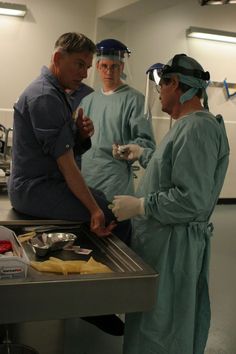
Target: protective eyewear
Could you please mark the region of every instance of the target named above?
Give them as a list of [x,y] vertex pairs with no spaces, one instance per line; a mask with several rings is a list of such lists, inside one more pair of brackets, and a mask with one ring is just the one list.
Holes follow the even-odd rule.
[[99,69],[104,72],[108,72],[109,71],[114,72],[119,70],[120,68],[120,64],[116,64],[108,65],[104,63],[102,63],[99,65]]

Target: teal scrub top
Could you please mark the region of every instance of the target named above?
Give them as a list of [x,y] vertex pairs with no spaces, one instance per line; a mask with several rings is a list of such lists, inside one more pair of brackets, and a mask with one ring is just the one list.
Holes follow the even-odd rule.
[[126,315],[126,329],[124,343],[124,354],[203,354],[208,334],[210,322],[210,306],[208,290],[208,277],[210,246],[210,238],[212,234],[213,226],[209,223],[209,219],[219,196],[224,180],[229,160],[229,146],[222,117],[217,118],[205,111],[200,111],[178,119],[172,128],[164,138],[152,156],[136,196],[145,197],[145,216],[134,218],[133,223],[133,229],[132,248],[150,265],[160,274],[159,278],[156,302],[154,309],[150,312],[130,314]]
[[125,194],[134,194],[132,163],[114,159],[112,155],[112,144],[117,143],[122,145],[131,143],[138,144],[145,148],[144,155],[148,156],[152,154],[155,148],[155,142],[152,129],[151,120],[147,120],[144,116],[144,96],[139,92],[133,88],[127,85],[122,85],[111,94],[107,95],[100,91],[92,93],[83,99],[80,106],[84,109],[84,114],[88,116],[93,120],[95,132],[92,138],[92,147],[82,156],[82,173],[88,185],[103,192],[108,200],[112,200],[114,195]]

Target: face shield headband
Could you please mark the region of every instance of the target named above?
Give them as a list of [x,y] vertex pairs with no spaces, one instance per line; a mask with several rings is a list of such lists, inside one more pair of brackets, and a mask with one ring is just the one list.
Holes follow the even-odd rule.
[[201,80],[208,81],[210,78],[209,72],[205,72],[200,70],[194,69],[188,69],[181,66],[174,66],[164,65],[163,69],[159,70],[159,76],[161,77],[165,76],[170,73],[174,73],[178,74],[178,73],[182,74],[186,76],[193,76],[193,77]]
[[202,89],[203,95],[203,104],[206,109],[208,109],[208,99],[207,95],[206,90],[210,76],[209,72],[205,72],[199,69],[190,69],[179,65],[180,59],[187,56],[184,54],[179,54],[174,57],[172,61],[172,65],[165,65],[159,72],[160,78],[168,78],[172,76],[172,74],[176,74],[181,82],[191,87],[190,89],[183,94],[180,98],[180,103],[182,104],[190,99],[196,95],[199,89]]
[[116,61],[125,62],[125,57],[128,56],[128,57],[130,56],[130,52],[129,52],[122,50],[109,49],[101,48],[98,50],[98,48],[96,53],[97,57],[97,61],[104,59],[104,60],[108,59],[109,60]]
[[102,56],[103,57],[115,60],[117,60],[124,61],[125,55],[130,56],[131,52],[128,47],[127,47],[121,42],[117,40],[113,39],[106,39],[96,44],[96,51],[98,60],[100,60]]

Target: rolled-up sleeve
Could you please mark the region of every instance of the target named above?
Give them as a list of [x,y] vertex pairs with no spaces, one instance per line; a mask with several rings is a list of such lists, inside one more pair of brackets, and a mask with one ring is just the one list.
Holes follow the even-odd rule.
[[29,104],[29,109],[31,121],[36,138],[42,149],[43,154],[52,156],[55,160],[62,155],[67,151],[74,147],[74,142],[73,121],[69,111],[64,103],[58,97],[51,95],[42,95],[33,100]]

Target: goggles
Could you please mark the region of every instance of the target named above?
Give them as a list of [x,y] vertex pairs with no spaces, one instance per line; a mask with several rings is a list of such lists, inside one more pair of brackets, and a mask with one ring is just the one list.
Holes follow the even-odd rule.
[[99,69],[104,72],[109,72],[107,71],[116,72],[120,69],[121,65],[117,63],[115,63],[111,65],[106,64],[104,63],[100,63],[99,65]]

